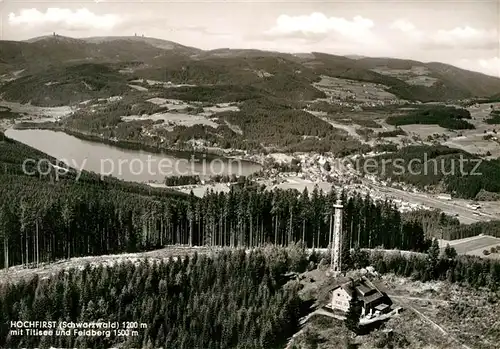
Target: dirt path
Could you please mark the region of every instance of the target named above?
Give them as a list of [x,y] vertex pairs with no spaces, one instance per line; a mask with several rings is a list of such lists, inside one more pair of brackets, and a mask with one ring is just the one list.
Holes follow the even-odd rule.
[[394,295],[389,294],[388,296],[391,298],[397,299],[401,299],[425,301],[439,303],[449,303],[449,301],[444,300],[427,298],[415,297],[408,297],[404,296]]
[[301,333],[302,334],[305,328],[305,325],[310,318],[315,315],[318,314],[326,315],[331,316],[329,313],[321,309],[317,309],[316,310],[314,306],[310,310],[314,309],[312,312],[303,317],[299,320],[299,330],[289,338],[287,344],[284,349],[290,349],[294,343],[294,339],[298,337]]

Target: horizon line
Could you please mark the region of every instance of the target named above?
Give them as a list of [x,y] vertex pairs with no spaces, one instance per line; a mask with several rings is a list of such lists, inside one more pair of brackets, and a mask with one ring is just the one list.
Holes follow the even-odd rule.
[[[492,75],[474,70],[462,68],[452,64],[439,61],[421,61],[411,58],[380,56],[371,56],[361,55],[354,53],[344,55],[318,51],[300,51],[292,52],[278,51],[255,48],[220,47],[209,49],[203,49],[193,46],[183,44],[176,41],[155,37],[150,37],[143,34],[133,35],[117,35],[93,36],[75,37],[57,34],[56,32],[52,32],[52,34],[43,35],[21,40],[10,40],[1,38],[0,41],[23,42],[28,44],[35,43],[29,41],[36,39],[40,39],[54,37],[59,37],[80,40],[102,38],[126,38],[149,39],[160,40],[172,43],[181,46],[198,50],[204,52],[220,50],[259,51],[264,52],[287,54],[293,55],[302,54],[314,54],[314,52],[335,56],[348,58],[354,61],[367,58],[378,59],[387,59],[412,61],[424,64],[435,64],[435,63],[447,65],[459,69],[493,78],[500,79],[500,71],[498,76]],[[348,56],[356,56],[360,58],[351,58]]]

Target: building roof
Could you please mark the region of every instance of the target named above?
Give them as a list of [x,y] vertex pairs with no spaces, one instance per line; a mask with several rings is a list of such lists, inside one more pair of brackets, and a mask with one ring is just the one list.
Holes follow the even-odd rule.
[[389,306],[389,305],[382,303],[378,305],[374,308],[377,310],[382,311],[388,308]]
[[385,297],[384,296],[381,292],[375,292],[365,297],[361,297],[363,301],[365,304],[369,304],[381,299]]
[[363,277],[357,280],[350,279],[350,281],[341,284],[333,288],[332,291],[333,291],[341,287],[351,298],[356,290],[359,299],[365,304],[369,304],[381,299],[384,298],[384,294],[378,290],[374,284],[370,282],[367,278]]
[[365,284],[361,284],[355,288],[359,291],[361,295],[365,295],[369,293],[374,290],[374,289],[370,287]]

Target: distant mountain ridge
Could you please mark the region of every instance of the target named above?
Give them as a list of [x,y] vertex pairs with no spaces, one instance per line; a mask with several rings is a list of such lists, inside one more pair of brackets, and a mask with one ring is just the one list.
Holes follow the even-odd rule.
[[[441,101],[492,96],[500,93],[500,78],[466,70],[442,63],[425,63],[412,60],[366,57],[354,55],[342,56],[318,52],[296,54],[248,49],[227,49],[204,50],[179,44],[171,41],[139,36],[73,38],[56,35],[49,35],[22,41],[0,41],[0,74],[25,69],[17,78],[29,75],[36,75],[23,83],[47,83],[46,70],[51,67],[50,79],[54,79],[59,74],[67,74],[73,65],[92,63],[105,65],[117,71],[128,72],[131,77],[143,78],[189,84],[211,84],[265,86],[265,91],[285,97],[288,89],[310,91],[303,94],[290,94],[301,99],[322,94],[311,86],[312,82],[317,81],[324,75],[340,78],[377,83],[387,86],[388,91],[404,99],[426,101]],[[12,81],[0,90],[16,88],[16,82]],[[26,91],[31,91],[34,87],[22,87]],[[89,68],[76,70],[90,72]]]

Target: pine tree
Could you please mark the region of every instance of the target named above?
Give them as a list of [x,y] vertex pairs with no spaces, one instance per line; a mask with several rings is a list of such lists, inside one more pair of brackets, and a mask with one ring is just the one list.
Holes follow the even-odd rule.
[[440,251],[439,244],[437,239],[433,239],[432,243],[428,251],[428,261],[429,259],[428,271],[433,277],[437,271],[437,266],[439,261],[439,257]]
[[195,199],[193,191],[191,189],[189,196],[189,201],[187,209],[188,209],[187,214],[187,218],[189,221],[189,246],[193,246],[193,239],[195,211]]
[[356,334],[359,330],[359,325],[362,309],[362,305],[358,298],[357,292],[354,286],[354,283],[351,284],[352,292],[352,296],[349,302],[349,309],[346,315],[345,324],[348,329]]
[[444,253],[445,258],[452,259],[456,258],[457,254],[456,250],[448,244],[447,244],[445,248]]
[[307,191],[307,187],[305,187],[300,197],[300,215],[302,222],[302,241],[305,245],[307,247],[308,245],[307,240],[308,242],[306,231],[306,224],[309,219],[311,210],[308,189]]

